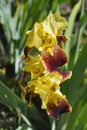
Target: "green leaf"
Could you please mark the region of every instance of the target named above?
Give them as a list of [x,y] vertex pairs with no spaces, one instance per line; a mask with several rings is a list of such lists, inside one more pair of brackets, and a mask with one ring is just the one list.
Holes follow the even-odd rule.
[[19,5],[18,6],[16,10],[14,15],[14,19],[15,27],[14,27],[16,31],[18,23],[18,19],[19,21],[21,7],[22,5],[21,4]]
[[17,127],[16,130],[33,130],[33,129],[29,127],[25,124],[22,123],[19,127],[18,125],[18,129]]
[[[78,101],[73,108],[72,111],[69,116],[69,120],[67,121],[67,125],[66,130],[75,130],[75,124],[80,111],[80,107],[81,105],[79,101]],[[72,127],[71,128],[71,126],[72,126]]]
[[87,23],[87,14],[86,12],[80,20],[80,26],[82,26]]
[[69,1],[70,0],[58,0],[58,3],[61,4],[62,4]]
[[11,93],[11,89],[10,91],[0,80],[0,102],[5,105],[9,107],[11,107],[17,110],[18,109],[21,102],[22,102],[12,91]]
[[[87,103],[83,108],[81,112],[80,113],[80,114],[77,119],[76,126],[75,130],[83,130],[84,126],[85,126],[85,130],[87,127]],[[85,125],[86,124],[86,127]]]
[[4,23],[3,24],[3,25],[5,32],[8,42],[9,42],[11,38],[11,34],[9,28],[10,30],[9,25],[9,21],[11,17],[11,3],[9,2],[8,4],[4,5],[5,6],[0,5],[1,11],[2,9]]
[[[80,43],[81,37],[85,26],[80,26],[80,24],[77,31],[77,35],[75,43],[76,46],[74,47],[76,48],[74,52],[75,56],[74,54],[74,63],[77,61],[79,53]],[[82,0],[81,10],[81,14],[80,17],[81,19],[84,14],[84,10],[85,2],[86,1]]]
[[[82,33],[83,27],[80,27],[78,31],[78,34],[76,40],[77,42],[75,52],[73,52],[74,54],[73,55],[75,56],[74,61],[75,63],[73,64],[75,64],[72,71],[73,71],[72,77],[69,82],[69,84],[68,95],[72,105],[75,103],[78,98],[79,92],[79,90],[78,92],[81,83],[83,79],[84,72],[87,66],[87,61],[86,63],[87,57],[87,51],[85,50],[86,47],[87,49],[87,43],[85,47],[85,48],[84,47],[82,51],[81,52],[80,57],[78,53],[79,51],[79,45]],[[83,13],[84,5],[84,1],[82,1],[81,16],[82,16],[84,12]]]
[[79,59],[87,55],[87,41],[80,52],[79,57]]
[[84,127],[84,130],[87,130],[87,122]]
[[37,10],[37,8],[38,10],[43,2],[43,0],[35,0],[32,4],[32,6],[29,13],[30,16],[34,15]]
[[87,58],[87,43],[86,43],[83,48],[79,55],[79,57],[74,67],[73,66],[73,70],[72,73],[73,71],[71,79],[69,80],[68,87],[69,85],[68,92],[68,97],[72,105],[74,105],[74,104],[76,101],[81,95],[79,94],[81,94],[80,91],[80,85],[83,79],[85,69],[87,68],[87,60],[86,62]]
[[76,101],[78,97],[79,93],[79,90],[78,92],[81,83],[83,79],[84,72],[87,66],[87,60],[86,62],[87,58],[87,55],[79,59],[78,60],[74,68],[73,67],[73,71],[71,79],[69,81],[68,95],[68,99],[69,99],[72,105],[74,105],[74,104]]
[[68,24],[68,28],[65,33],[65,35],[70,39],[66,42],[65,47],[65,49],[68,55],[69,55],[70,51],[70,48],[71,44],[70,46],[71,40],[71,38],[74,24],[76,16],[80,8],[81,4],[81,0],[75,5],[75,7],[73,9],[69,18]]
[[[81,42],[81,37],[83,33],[84,29],[85,26],[81,26],[79,25],[76,31],[74,38],[72,38],[73,42],[71,43],[75,45],[73,47],[70,51],[70,60],[68,66],[71,70],[72,69],[77,60],[79,55],[79,51]],[[80,19],[84,14],[84,0],[82,0],[81,9]]]
[[50,4],[52,12],[53,13],[55,13],[57,10],[58,5],[58,1],[56,0],[52,0],[51,2],[50,0]]

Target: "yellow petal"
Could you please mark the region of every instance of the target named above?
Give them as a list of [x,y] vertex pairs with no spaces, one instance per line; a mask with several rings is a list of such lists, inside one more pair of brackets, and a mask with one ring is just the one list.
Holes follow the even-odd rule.
[[29,56],[29,60],[26,61],[26,58],[24,62],[25,64],[26,65],[24,70],[27,72],[30,72],[31,74],[31,79],[35,79],[41,76],[41,74],[42,76],[44,72],[45,70],[45,69],[42,63],[41,58],[39,55],[34,57],[33,56]]
[[41,46],[42,42],[41,38],[38,36],[37,30],[34,30],[34,29],[30,31],[26,34],[28,34],[26,42],[26,46],[31,47],[29,48],[34,47],[39,48]]
[[44,29],[44,31],[48,33],[54,37],[61,35],[62,31],[67,28],[67,22],[65,18],[60,16],[61,15],[55,14],[50,14],[43,22],[42,24]]
[[[53,48],[51,47],[57,44],[57,39],[56,37],[62,34],[63,31],[66,27],[67,29],[67,23],[66,19],[57,14],[51,14],[41,23],[35,23],[34,28],[33,30],[27,32],[28,37],[27,35],[26,46],[27,46],[31,48],[31,47],[35,47],[41,51],[48,50],[50,50],[50,48]],[[52,50],[51,53],[52,55]]]

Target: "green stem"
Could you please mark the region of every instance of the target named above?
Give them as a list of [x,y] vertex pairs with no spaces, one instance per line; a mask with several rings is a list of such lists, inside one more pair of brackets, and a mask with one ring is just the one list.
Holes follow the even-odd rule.
[[54,119],[52,125],[52,130],[56,130],[56,119]]

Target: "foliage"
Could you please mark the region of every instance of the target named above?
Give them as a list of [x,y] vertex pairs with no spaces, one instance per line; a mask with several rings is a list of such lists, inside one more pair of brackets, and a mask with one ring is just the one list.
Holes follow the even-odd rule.
[[[86,119],[87,111],[87,93],[86,95],[87,87],[87,41],[86,24],[87,18],[85,10],[85,0],[80,0],[76,3],[75,1],[71,0],[50,0],[15,0],[17,1],[11,0],[0,0],[0,103],[4,105],[7,108],[13,113],[16,112],[15,118],[17,118],[17,122],[16,126],[14,126],[14,129],[19,130],[28,130],[26,129],[33,130],[45,130],[43,129],[50,130],[87,130],[87,117]],[[21,79],[21,70],[22,62],[19,57],[22,53],[26,37],[26,31],[32,28],[36,21],[40,22],[50,13],[58,12],[66,17],[67,15],[66,9],[63,14],[62,13],[62,9],[59,7],[62,7],[62,4],[66,4],[67,2],[69,3],[71,8],[71,12],[68,15],[68,27],[65,33],[65,35],[70,39],[65,44],[65,48],[66,52],[69,56],[69,63],[64,66],[65,70],[70,69],[68,70],[72,70],[72,75],[71,79],[61,84],[61,88],[62,92],[66,95],[72,107],[72,112],[67,114],[62,115],[57,121],[53,118],[47,115],[46,111],[40,109],[39,103],[37,104],[34,100],[34,105],[33,107],[29,107],[21,97],[20,95],[24,93],[24,89],[20,94],[19,83],[19,79]],[[2,127],[1,123],[0,125],[0,129],[6,130],[5,123],[2,129]],[[13,129],[13,128],[9,126],[8,130]]]

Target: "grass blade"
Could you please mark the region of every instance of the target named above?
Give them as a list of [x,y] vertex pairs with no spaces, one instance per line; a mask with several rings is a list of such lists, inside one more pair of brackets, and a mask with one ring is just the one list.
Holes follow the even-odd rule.
[[71,15],[70,15],[68,23],[69,23],[68,28],[65,33],[65,35],[70,39],[66,42],[65,49],[66,51],[69,56],[70,50],[70,46],[72,33],[73,28],[76,16],[80,8],[81,4],[81,0],[75,5],[75,6],[72,11]]
[[[76,126],[75,130],[82,130],[84,128],[85,124],[87,125],[86,122],[87,124],[87,103],[83,108],[81,112],[80,113],[79,117],[77,119]],[[87,126],[86,127],[87,129]]]

